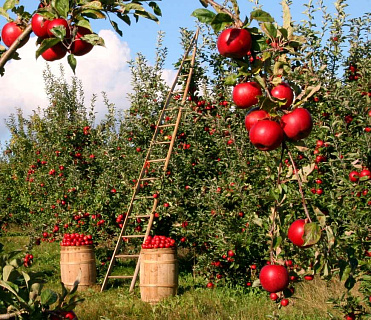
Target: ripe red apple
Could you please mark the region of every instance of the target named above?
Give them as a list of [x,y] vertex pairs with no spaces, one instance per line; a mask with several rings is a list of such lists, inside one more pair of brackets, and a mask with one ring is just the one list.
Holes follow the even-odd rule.
[[264,151],[268,151],[273,150],[279,147],[283,140],[283,131],[278,123],[270,120],[259,120],[250,130],[249,137],[252,144],[260,150]]
[[238,84],[234,87],[233,91],[232,96],[234,102],[238,108],[245,109],[250,107],[258,103],[258,99],[257,97],[262,95],[261,87],[260,87],[258,83],[254,82],[250,81],[252,82],[247,82]]
[[281,119],[281,126],[286,136],[289,140],[296,141],[303,139],[309,136],[310,132],[311,132],[313,127],[313,123],[312,118],[308,110],[303,108],[298,108],[293,111],[289,113],[282,116]]
[[310,281],[314,279],[314,276],[312,275],[305,275],[304,278],[305,280]]
[[282,82],[282,83],[273,88],[270,93],[272,97],[274,97],[278,99],[285,99],[286,103],[285,104],[281,106],[281,108],[286,109],[292,104],[294,98],[294,94],[292,88],[286,83]]
[[251,48],[252,39],[250,34],[248,30],[244,29],[230,28],[223,31],[219,36],[217,42],[217,46],[219,53],[223,56],[231,58],[240,58],[244,57]]
[[275,265],[265,265],[261,270],[259,276],[260,282],[262,286],[266,291],[275,293],[286,289],[289,284],[289,275],[287,270],[284,266],[280,265]]
[[[10,47],[24,31],[21,27],[14,22],[7,22],[2,29],[1,36],[1,38],[4,43],[7,47]],[[29,35],[20,43],[19,48],[26,44],[29,39]]]
[[78,26],[78,30],[70,49],[72,54],[76,56],[81,56],[86,54],[92,50],[94,46],[91,44],[81,39],[84,36],[92,33],[89,29],[82,27]]
[[61,59],[65,56],[67,52],[67,48],[60,42],[44,51],[41,55],[46,61],[53,61]]
[[287,306],[289,304],[289,300],[287,299],[282,299],[280,303],[283,307]]
[[303,234],[304,236],[304,227],[306,223],[305,219],[298,219],[291,224],[288,230],[288,237],[293,244],[300,247],[303,247],[304,243]]
[[360,178],[365,177],[367,177],[366,181],[367,179],[368,181],[371,177],[371,171],[367,169],[363,169],[359,174],[359,176]]
[[41,38],[45,38],[49,37],[47,30],[49,30],[47,28],[48,24],[50,21],[46,19],[41,15],[37,14],[34,14],[31,20],[31,23],[32,29],[36,36],[40,37]]
[[270,299],[274,301],[276,301],[278,299],[278,295],[276,293],[272,292],[271,294],[270,292]]
[[256,110],[249,112],[245,117],[245,127],[247,131],[251,131],[250,130],[252,127],[254,125],[260,120],[268,119],[269,115],[265,110]]
[[65,38],[69,38],[70,36],[70,29],[67,20],[66,20],[62,18],[57,18],[50,21],[49,22],[47,26],[47,33],[49,37],[54,37],[54,34],[50,31],[55,27],[63,26],[66,30],[66,33]]
[[357,182],[360,176],[358,172],[356,171],[351,171],[349,174],[349,178],[351,182]]

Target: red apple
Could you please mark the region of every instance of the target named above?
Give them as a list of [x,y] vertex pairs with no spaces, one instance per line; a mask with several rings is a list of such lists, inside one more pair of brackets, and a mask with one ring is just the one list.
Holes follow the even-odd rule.
[[250,107],[258,103],[258,99],[257,97],[262,95],[262,93],[261,88],[258,83],[254,82],[244,82],[246,83],[242,83],[238,84],[234,87],[232,95],[233,95],[233,100],[237,107],[243,109],[249,108]]
[[40,37],[41,38],[46,38],[49,36],[47,31],[48,29],[47,28],[48,24],[50,21],[46,19],[41,15],[37,14],[34,14],[31,20],[31,23],[32,29],[36,36]]
[[284,266],[280,265],[265,265],[261,270],[259,276],[260,282],[263,288],[264,289],[269,292],[274,293],[281,291],[287,288],[289,284],[289,275],[287,270]]
[[260,150],[264,151],[268,151],[273,150],[279,147],[283,140],[283,131],[278,123],[270,120],[259,120],[250,130],[249,137],[252,144]]
[[46,61],[53,61],[61,59],[65,56],[67,52],[67,48],[60,42],[44,51],[41,55]]
[[55,27],[63,26],[66,30],[66,33],[65,38],[69,38],[70,36],[70,29],[67,20],[66,20],[62,18],[57,18],[50,21],[49,22],[47,26],[47,33],[49,37],[54,37],[54,34],[50,31]]
[[274,97],[281,100],[284,99],[285,99],[286,103],[285,104],[281,106],[281,108],[286,109],[292,104],[294,98],[294,94],[292,88],[286,83],[282,82],[282,83],[273,88],[270,93],[272,97]]
[[298,219],[291,224],[288,230],[288,237],[293,244],[300,247],[303,247],[304,243],[303,234],[304,236],[304,227],[306,223],[305,219]]
[[[7,47],[10,47],[24,31],[22,27],[13,22],[7,22],[3,27],[1,33],[1,38],[4,43]],[[20,43],[19,48],[26,44],[29,39],[29,35]]]
[[79,26],[78,29],[77,33],[71,46],[71,53],[75,55],[76,56],[81,56],[86,54],[92,50],[94,46],[91,44],[81,39],[84,36],[92,33],[89,29],[82,27]]
[[367,179],[368,181],[371,177],[371,171],[367,169],[363,169],[359,174],[359,176],[360,178],[365,177],[367,177],[366,181]]
[[298,108],[293,111],[289,113],[282,116],[281,119],[281,126],[286,136],[289,140],[296,141],[303,139],[308,137],[313,127],[313,123],[312,118],[310,114],[307,109],[302,108]]
[[247,52],[250,50],[252,41],[251,36],[248,30],[244,29],[230,28],[223,31],[219,36],[217,42],[217,46],[219,53],[223,56],[231,58],[241,58],[247,55]]
[[265,110],[256,110],[249,112],[245,117],[245,127],[247,131],[251,131],[249,130],[260,120],[268,119],[269,115]]
[[351,171],[349,174],[349,180],[352,182],[357,182],[360,176],[360,174],[356,171]]

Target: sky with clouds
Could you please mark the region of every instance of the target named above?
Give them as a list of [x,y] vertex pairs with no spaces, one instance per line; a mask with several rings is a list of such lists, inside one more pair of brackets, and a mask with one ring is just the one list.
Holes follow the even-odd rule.
[[[130,90],[130,73],[127,62],[135,57],[138,51],[145,55],[151,64],[154,58],[157,35],[160,30],[165,32],[164,46],[168,48],[168,58],[165,66],[164,77],[169,83],[173,80],[175,73],[172,65],[182,54],[181,49],[179,28],[184,27],[195,29],[195,19],[190,15],[194,10],[201,7],[199,0],[162,0],[159,4],[163,13],[159,24],[141,19],[138,23],[133,22],[131,26],[119,24],[123,32],[123,37],[118,36],[109,25],[108,21],[101,21],[93,25],[93,29],[105,40],[106,47],[96,47],[88,54],[82,57],[77,57],[77,64],[76,75],[82,82],[85,94],[85,100],[88,104],[93,94],[99,94],[99,99],[95,107],[99,115],[103,116],[106,111],[100,92],[105,91],[109,99],[119,109],[128,107],[127,94]],[[35,59],[36,37],[31,37],[27,44],[19,50],[21,60],[8,62],[5,67],[6,69],[5,76],[0,77],[0,141],[3,145],[10,137],[4,121],[20,107],[26,116],[39,107],[47,107],[47,102],[42,74],[46,67],[46,62],[41,58]],[[371,3],[371,0],[348,0],[348,11],[355,17],[363,14]],[[279,21],[281,14],[280,1],[266,0],[260,1],[265,9],[269,12]],[[60,63],[64,64],[67,78],[72,77],[72,72],[64,59],[49,64],[53,72],[58,76]],[[305,8],[301,5],[308,2],[303,0],[294,0],[292,11],[295,20],[300,20],[300,14]],[[251,12],[255,1],[241,1],[241,12]],[[6,21],[0,18],[0,28]],[[324,1],[331,7],[333,1]]]

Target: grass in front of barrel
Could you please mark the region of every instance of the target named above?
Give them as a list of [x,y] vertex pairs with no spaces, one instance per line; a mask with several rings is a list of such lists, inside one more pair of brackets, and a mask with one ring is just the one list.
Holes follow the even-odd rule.
[[[290,299],[290,305],[280,309],[277,304],[269,299],[269,294],[258,289],[217,287],[210,289],[205,287],[205,280],[201,278],[194,278],[190,272],[185,271],[190,269],[180,267],[179,288],[177,296],[168,298],[153,306],[140,300],[139,285],[135,289],[134,294],[128,294],[129,282],[111,282],[106,291],[100,293],[100,284],[78,294],[86,300],[75,309],[80,320],[101,320],[144,319],[148,320],[183,319],[187,320],[248,319],[261,320],[265,319],[310,320],[337,319],[342,317],[327,302],[330,297],[337,297],[344,291],[343,287],[339,282],[335,281],[328,283],[317,278],[313,281],[300,283],[295,286],[296,292]],[[58,243],[46,243],[42,242],[40,246],[34,246],[31,251],[34,256],[34,265],[25,271],[43,271],[46,275],[49,282],[45,285],[60,293],[60,269],[59,262],[60,256]],[[0,237],[0,242],[4,244],[5,252],[17,249],[22,249],[28,244],[28,237],[18,234]],[[132,272],[134,267],[122,265],[115,272],[119,271]],[[100,271],[100,282],[105,273]],[[118,270],[122,268],[126,270]]]

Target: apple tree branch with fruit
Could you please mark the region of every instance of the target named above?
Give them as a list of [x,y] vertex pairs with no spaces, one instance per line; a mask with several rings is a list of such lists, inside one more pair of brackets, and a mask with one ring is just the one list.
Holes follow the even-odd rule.
[[[9,21],[2,27],[1,38],[6,47],[0,45],[0,74],[4,75],[6,62],[12,59],[19,59],[17,49],[23,46],[28,40],[32,31],[38,37],[37,42],[36,58],[41,56],[47,61],[53,61],[61,59],[67,55],[68,63],[74,72],[76,68],[76,56],[82,56],[90,52],[96,44],[104,47],[104,40],[93,32],[90,22],[91,19],[104,19],[108,18],[115,31],[122,36],[122,32],[116,22],[109,17],[114,15],[125,23],[130,25],[133,18],[136,22],[140,17],[152,20],[157,22],[161,12],[160,8],[156,2],[147,0],[141,1],[134,0],[130,1],[118,1],[114,3],[107,1],[95,1],[42,0],[33,12],[26,12],[24,6],[13,0],[6,0],[0,10],[0,14]],[[9,13],[10,11],[17,16],[14,20]]]

